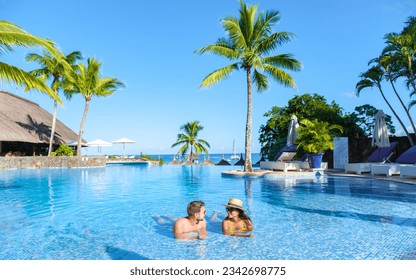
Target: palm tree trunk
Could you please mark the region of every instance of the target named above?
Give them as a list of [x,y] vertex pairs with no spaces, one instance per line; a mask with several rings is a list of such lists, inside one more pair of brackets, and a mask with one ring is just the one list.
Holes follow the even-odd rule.
[[246,126],[245,147],[245,155],[246,157],[244,165],[244,172],[252,172],[251,151],[251,145],[252,123],[252,88],[251,73],[251,69],[247,67],[246,71],[247,79],[247,117]]
[[407,115],[409,120],[411,123],[413,130],[413,131],[416,135],[416,128],[415,126],[412,118],[407,107],[405,105],[403,101],[399,95],[397,91],[391,78],[390,73],[388,73],[388,78],[394,91],[396,96],[399,100]]
[[414,80],[414,76],[412,68],[412,58],[410,58],[409,60],[408,58],[409,70],[410,75],[409,79],[415,93],[416,93],[416,85]]
[[380,92],[384,100],[387,104],[397,119],[401,125],[407,136],[412,147],[414,144],[413,140],[410,135],[407,129],[400,118],[399,117],[395,111],[386,98],[380,86],[378,86]]
[[79,131],[79,134],[77,146],[77,155],[78,157],[81,156],[81,144],[83,133],[83,129],[85,122],[89,106],[90,99],[85,99],[85,106],[83,115]]
[[[54,137],[56,124],[57,106],[57,102],[58,101],[54,100],[53,121],[52,119],[51,133],[50,138],[49,144],[48,155],[49,156],[51,156],[51,154],[53,147]],[[57,91],[55,91],[56,93],[57,95]]]

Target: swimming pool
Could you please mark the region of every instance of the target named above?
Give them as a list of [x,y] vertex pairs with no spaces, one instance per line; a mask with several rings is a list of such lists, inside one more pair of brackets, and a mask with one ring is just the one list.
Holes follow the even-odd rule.
[[[249,179],[222,177],[220,172],[230,168],[217,166],[174,166],[115,165],[104,168],[74,169],[31,169],[0,171],[0,259],[7,260],[58,259],[87,259],[91,260],[122,259],[190,260],[207,259],[250,259],[255,260],[270,259],[311,260],[416,259],[416,186],[368,179],[324,176],[308,179],[253,178]],[[230,197],[242,198],[255,227],[254,238],[240,238],[221,235],[221,222],[206,222],[209,236],[206,240],[174,240],[171,230],[172,224],[168,217],[164,217],[165,223],[157,223],[153,217],[159,215],[177,217],[185,216],[187,203],[196,199],[205,201],[209,216],[215,209],[226,215],[222,203],[227,203]]]

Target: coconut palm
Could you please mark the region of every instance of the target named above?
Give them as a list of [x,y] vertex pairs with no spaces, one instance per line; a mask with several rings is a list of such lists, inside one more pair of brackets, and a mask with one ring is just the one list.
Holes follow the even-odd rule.
[[[52,78],[51,87],[57,96],[59,96],[58,92],[62,87],[62,77],[68,72],[68,68],[63,63],[63,61],[72,66],[77,62],[75,61],[82,59],[81,52],[75,51],[65,56],[64,60],[59,60],[51,55],[47,51],[43,51],[43,56],[35,53],[29,53],[26,57],[26,61],[35,61],[42,67],[28,72],[44,81]],[[49,144],[48,155],[49,157],[51,155],[56,123],[57,109],[58,102],[54,99],[53,119],[52,120],[51,132]]]
[[396,54],[392,54],[386,53],[381,55],[381,56],[370,61],[370,63],[378,63],[378,66],[382,67],[385,74],[386,78],[390,83],[392,87],[395,94],[404,110],[411,124],[414,133],[416,133],[416,127],[412,118],[409,111],[409,108],[405,105],[403,100],[396,89],[395,82],[401,75],[403,66],[400,62],[402,59]]
[[[7,21],[0,21],[0,56],[8,52],[13,52],[13,46],[24,47],[31,47],[38,46],[45,47],[55,58],[60,59],[62,58],[62,54],[54,47],[54,43],[52,41],[34,36],[30,34],[18,26]],[[12,82],[20,86],[25,86],[30,89],[35,89],[41,92],[49,95],[60,103],[62,103],[56,93],[43,82],[30,74],[19,68],[0,61],[0,80],[8,82]]]
[[75,94],[79,93],[85,98],[85,105],[79,131],[77,147],[77,156],[81,156],[81,144],[84,126],[89,107],[90,102],[93,96],[97,96],[101,97],[111,95],[119,88],[125,86],[122,82],[115,78],[107,77],[101,77],[99,72],[102,65],[100,61],[94,58],[88,58],[87,65],[80,63],[75,66],[73,71],[69,77],[65,77],[64,86],[64,90],[69,100]]
[[254,83],[258,92],[266,90],[269,86],[269,81],[268,77],[270,77],[279,83],[289,87],[295,87],[295,83],[292,77],[282,69],[297,71],[301,69],[301,63],[290,54],[283,54],[268,56],[271,53],[279,46],[290,41],[293,36],[293,33],[283,32],[273,32],[271,27],[279,22],[280,16],[279,12],[275,11],[270,11],[257,13],[257,5],[248,6],[241,0],[240,5],[239,18],[233,17],[224,18],[221,22],[224,29],[228,37],[218,39],[216,43],[206,46],[195,51],[200,54],[207,52],[222,56],[234,62],[234,63],[219,69],[206,76],[202,82],[200,87],[210,87],[227,77],[234,70],[242,69],[246,72],[247,94],[247,112],[245,138],[245,152],[246,158],[244,168],[245,172],[252,172],[251,149],[252,119],[252,84]]
[[360,81],[356,85],[356,93],[358,97],[363,89],[377,87],[382,97],[401,125],[407,136],[411,145],[414,146],[413,140],[410,135],[406,127],[390,103],[387,99],[382,89],[381,84],[385,74],[383,70],[380,66],[373,66],[365,72],[360,74]]
[[195,152],[197,155],[203,152],[208,154],[208,149],[210,146],[208,142],[202,139],[199,139],[198,136],[199,132],[204,128],[197,120],[192,122],[188,122],[180,127],[180,129],[183,133],[178,134],[176,142],[171,146],[172,148],[177,146],[182,145],[177,153],[184,156],[189,149],[190,149],[189,159],[192,160],[194,154],[192,149],[195,148]]

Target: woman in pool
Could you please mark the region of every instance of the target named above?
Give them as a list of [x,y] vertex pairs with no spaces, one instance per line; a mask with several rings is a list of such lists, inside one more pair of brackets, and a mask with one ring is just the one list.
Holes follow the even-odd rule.
[[242,208],[243,203],[241,200],[234,198],[230,198],[228,204],[223,204],[226,208],[228,216],[223,220],[222,225],[223,234],[227,235],[243,237],[254,237],[250,233],[253,229],[252,220],[245,214],[246,210]]

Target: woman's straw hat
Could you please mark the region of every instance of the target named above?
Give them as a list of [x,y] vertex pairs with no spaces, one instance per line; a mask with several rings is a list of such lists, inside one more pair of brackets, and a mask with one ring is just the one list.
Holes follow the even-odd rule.
[[246,212],[246,210],[241,206],[243,206],[243,202],[240,200],[236,198],[230,198],[228,204],[223,204],[224,206],[232,208],[240,209]]

